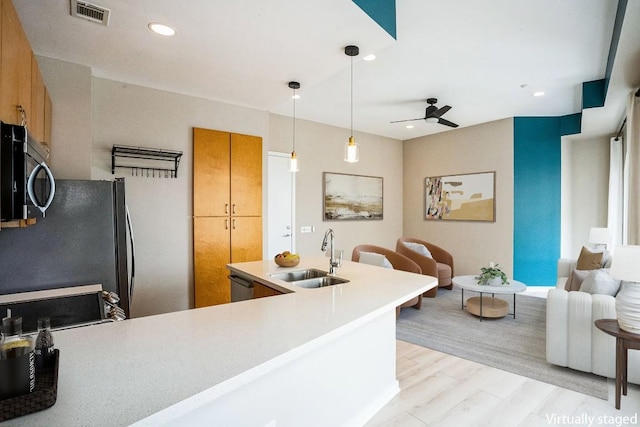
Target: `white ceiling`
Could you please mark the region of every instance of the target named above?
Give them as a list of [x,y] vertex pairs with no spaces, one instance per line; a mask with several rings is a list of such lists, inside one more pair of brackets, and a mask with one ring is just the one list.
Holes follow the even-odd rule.
[[[35,54],[90,66],[95,76],[175,92],[286,115],[292,114],[290,79],[301,82],[300,99],[296,104],[296,118],[350,128],[350,58],[343,53],[344,45],[358,44],[361,54],[354,59],[354,129],[403,140],[451,129],[441,125],[416,120],[414,130],[389,121],[423,117],[427,97],[437,97],[440,108],[446,104],[454,107],[443,117],[463,127],[513,116],[553,116],[580,112],[582,82],[604,78],[617,2],[601,0],[459,0],[455,1],[397,0],[397,41],[387,34],[350,0],[97,0],[93,3],[111,10],[110,24],[104,26],[71,16],[69,0],[45,1],[13,0]],[[639,61],[640,2],[630,1],[606,107],[585,114],[584,127],[592,134],[614,133],[622,120],[626,94],[640,83]],[[178,32],[170,39],[150,33],[146,25],[153,21],[169,24]],[[363,55],[375,52],[376,61],[362,61]],[[533,91],[545,90],[545,97],[532,97]]]

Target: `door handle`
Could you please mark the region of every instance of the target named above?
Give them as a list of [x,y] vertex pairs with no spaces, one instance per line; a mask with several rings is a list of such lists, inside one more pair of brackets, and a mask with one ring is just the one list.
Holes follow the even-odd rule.
[[235,229],[236,229],[236,219],[233,219],[232,228]]
[[288,234],[286,234],[281,237],[289,237],[292,235]]
[[228,210],[229,206],[228,203],[225,203],[225,214],[228,214],[229,212],[229,208]]
[[236,205],[235,202],[232,206],[232,214],[234,214],[235,216],[236,212]]
[[229,229],[229,219],[225,219],[225,229]]

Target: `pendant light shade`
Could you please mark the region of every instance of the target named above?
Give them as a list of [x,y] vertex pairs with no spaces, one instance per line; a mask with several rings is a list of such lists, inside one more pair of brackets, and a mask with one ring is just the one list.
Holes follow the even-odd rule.
[[351,110],[351,122],[350,129],[351,133],[348,141],[345,147],[344,160],[350,163],[354,163],[359,161],[359,147],[355,140],[353,133],[353,58],[359,54],[359,48],[353,45],[345,46],[345,54],[351,58],[351,80],[350,84],[351,90],[350,102]]
[[295,150],[296,146],[295,135],[296,116],[295,103],[298,97],[295,91],[301,87],[299,82],[292,81],[288,83],[289,88],[293,89],[293,97],[292,95],[293,103],[293,139],[292,137],[293,144],[291,156],[290,158],[289,169],[290,172],[299,172],[298,160],[297,155]]

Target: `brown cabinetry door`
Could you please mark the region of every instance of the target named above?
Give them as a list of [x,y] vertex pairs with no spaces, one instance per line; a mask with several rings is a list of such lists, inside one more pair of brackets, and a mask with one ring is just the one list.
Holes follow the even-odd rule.
[[235,263],[240,262],[254,261],[262,259],[262,217],[231,217],[231,262]]
[[194,144],[193,163],[194,172],[193,179],[193,204],[194,216],[221,216],[230,215],[231,211],[230,200],[230,152],[229,133],[199,128],[194,128],[193,133]]
[[43,79],[40,73],[39,67],[35,56],[31,55],[32,59],[31,104],[31,112],[28,118],[28,129],[38,142],[45,142],[45,87]]
[[232,215],[245,216],[262,216],[262,141],[260,137],[237,134],[231,134],[231,201]]
[[14,7],[10,0],[3,0],[1,7],[1,20],[0,77],[0,120],[8,123],[21,124],[21,116],[16,106],[20,105],[25,110],[27,121],[30,121],[31,107],[31,66],[32,52],[27,38],[23,30]]
[[225,265],[229,263],[231,251],[230,234],[230,219],[223,217],[196,217],[193,222],[194,244],[194,281],[195,307],[201,307],[230,302],[230,283],[228,277],[229,273]]
[[52,133],[52,102],[50,98],[48,91],[45,86],[45,93],[44,116],[44,143],[50,153],[52,146],[52,141],[51,137]]

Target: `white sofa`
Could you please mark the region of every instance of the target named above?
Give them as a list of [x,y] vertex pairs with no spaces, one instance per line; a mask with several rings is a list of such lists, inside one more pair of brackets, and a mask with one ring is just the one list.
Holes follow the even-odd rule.
[[[558,263],[558,279],[555,289],[550,289],[547,296],[546,331],[546,358],[549,363],[615,379],[616,343],[615,338],[599,330],[594,324],[595,320],[603,318],[616,318],[615,297],[609,295],[593,294],[577,291],[568,292],[564,288],[567,279],[576,266],[576,260],[560,259]],[[628,381],[640,385],[640,351],[629,350],[628,365]]]

